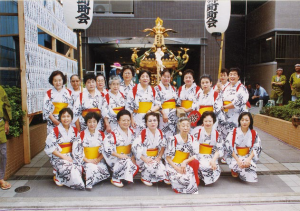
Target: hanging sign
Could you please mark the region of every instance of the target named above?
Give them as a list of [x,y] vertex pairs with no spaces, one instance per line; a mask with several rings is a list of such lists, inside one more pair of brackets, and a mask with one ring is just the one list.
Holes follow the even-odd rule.
[[64,16],[67,24],[70,28],[75,29],[86,29],[91,25],[93,16],[93,9],[94,1],[92,0],[64,0],[63,3]]
[[231,11],[231,1],[229,0],[206,0],[205,7],[205,20],[204,18],[206,28],[208,32],[212,34],[214,33],[221,34],[219,33],[224,33],[228,27]]

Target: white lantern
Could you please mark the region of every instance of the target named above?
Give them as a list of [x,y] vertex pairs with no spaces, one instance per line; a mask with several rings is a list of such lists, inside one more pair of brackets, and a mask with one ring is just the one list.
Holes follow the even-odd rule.
[[91,25],[93,17],[93,9],[94,1],[92,0],[63,0],[63,3],[64,17],[68,26],[69,27],[73,29],[86,29]]
[[205,20],[204,18],[206,28],[209,33],[213,34],[220,35],[225,32],[228,27],[231,11],[231,1],[229,0],[206,0],[205,7]]

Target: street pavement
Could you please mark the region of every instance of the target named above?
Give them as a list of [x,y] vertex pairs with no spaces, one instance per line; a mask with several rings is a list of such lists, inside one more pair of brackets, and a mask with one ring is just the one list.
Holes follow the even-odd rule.
[[[237,178],[231,177],[229,168],[226,164],[221,164],[222,173],[220,179],[212,185],[206,186],[202,182],[199,187],[199,195],[193,195],[177,194],[172,191],[171,187],[163,183],[157,183],[150,187],[145,186],[140,180],[140,173],[135,178],[134,183],[127,184],[122,188],[118,188],[112,185],[109,180],[104,181],[94,186],[91,191],[81,191],[75,190],[65,187],[59,187],[55,185],[52,179],[53,176],[52,169],[47,156],[44,152],[39,153],[30,164],[26,165],[9,179],[13,187],[9,190],[0,190],[0,210],[135,210],[175,210],[194,211],[205,210],[300,210],[300,150],[292,147],[272,136],[256,128],[261,139],[263,150],[257,166],[258,178],[258,183],[249,183],[243,182]],[[15,189],[21,186],[29,186],[30,190],[23,193],[16,193]],[[257,113],[257,109],[253,109],[252,113]]]

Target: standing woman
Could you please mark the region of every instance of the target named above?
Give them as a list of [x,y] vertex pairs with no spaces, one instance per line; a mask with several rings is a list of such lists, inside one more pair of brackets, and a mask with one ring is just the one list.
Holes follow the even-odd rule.
[[121,75],[123,79],[120,86],[120,90],[124,95],[126,101],[129,91],[134,87],[134,83],[133,83],[132,79],[134,76],[135,72],[132,66],[128,65],[127,65],[122,68]]
[[195,84],[194,81],[194,71],[190,69],[188,69],[183,72],[183,76],[184,82],[185,84],[178,88],[178,99],[177,104],[181,106],[179,107],[184,110],[187,115],[189,114],[190,108],[192,108],[192,105],[195,100],[196,102],[196,94],[200,91],[201,91],[200,87]]
[[176,132],[176,124],[177,120],[176,109],[177,96],[176,89],[170,84],[171,78],[171,74],[170,70],[166,69],[161,73],[161,81],[159,85],[155,87],[155,89],[159,96],[161,101],[162,107],[160,118],[160,123],[159,127],[163,132],[166,138],[171,137],[169,136],[174,136]]
[[120,84],[121,80],[119,76],[111,76],[109,80],[109,85],[110,89],[106,95],[105,98],[107,102],[108,106],[108,109],[109,123],[113,131],[117,126],[117,113],[125,108],[125,98],[124,94],[120,92]]
[[72,109],[73,107],[74,101],[72,97],[72,92],[69,90],[65,88],[64,84],[66,84],[66,80],[65,76],[62,72],[57,70],[52,72],[49,78],[49,83],[54,86],[53,87],[47,91],[45,97],[44,96],[43,113],[43,119],[48,121],[47,122],[47,135],[51,132],[53,128],[59,125],[60,123],[58,119],[59,112],[64,108],[68,107]]
[[73,119],[73,111],[69,108],[63,108],[59,113],[59,120],[61,123],[53,129],[50,132],[47,137],[44,151],[50,158],[50,162],[54,169],[55,175],[53,179],[56,185],[60,186],[64,185],[74,189],[84,189],[85,186],[82,177],[82,169],[80,157],[75,157],[71,152],[76,149],[75,143],[77,138],[78,132],[76,128],[71,127],[72,117]]
[[131,151],[131,146],[134,140],[134,136],[133,129],[129,128],[131,120],[131,115],[129,111],[125,110],[121,110],[117,115],[118,126],[110,133],[105,137],[104,144],[104,149],[103,153],[104,157],[112,172],[112,176],[111,183],[117,187],[123,187],[123,184],[121,180],[125,180],[129,182],[133,182],[133,177],[137,174],[138,170],[138,166],[136,164],[135,158]]
[[135,140],[132,146],[132,150],[135,156],[138,165],[141,171],[141,181],[147,186],[152,186],[152,182],[158,182],[164,180],[166,184],[170,184],[170,181],[168,179],[165,167],[162,161],[162,157],[163,157],[166,145],[166,141],[161,130],[157,129],[159,124],[159,114],[154,112],[150,112],[145,115],[145,121],[147,128],[142,130],[141,134]]
[[229,165],[233,177],[238,177],[242,180],[248,182],[257,182],[258,180],[256,170],[256,163],[258,162],[261,151],[262,150],[261,145],[261,141],[257,133],[253,128],[253,120],[252,115],[248,112],[242,112],[238,118],[239,127],[234,129],[233,131],[229,133],[226,139],[225,143],[228,153],[226,161]]
[[71,92],[72,90],[72,94],[73,96],[75,102],[76,100],[79,96],[79,95],[81,92],[81,81],[80,77],[76,74],[72,75],[70,78],[70,82],[72,87],[70,87]]
[[160,108],[160,101],[159,96],[156,92],[154,88],[150,86],[150,78],[151,74],[149,71],[145,70],[141,70],[138,76],[139,78],[139,84],[135,85],[131,91],[130,91],[126,102],[125,109],[132,113],[131,124],[133,127],[135,131],[135,135],[138,136],[142,130],[146,128],[144,118],[147,112],[158,111]]
[[86,185],[86,189],[91,190],[94,185],[108,178],[110,175],[102,154],[103,148],[103,141],[105,137],[104,132],[97,130],[97,126],[100,119],[100,115],[94,112],[89,112],[84,118],[88,128],[81,132],[80,135],[75,143],[76,144],[73,150],[73,154],[78,157],[82,158],[82,163],[86,178],[85,181]]
[[177,193],[183,193],[198,194],[198,187],[199,181],[198,174],[199,162],[197,162],[193,136],[189,134],[190,128],[190,119],[187,117],[181,117],[178,121],[179,134],[169,138],[167,143],[167,147],[165,155],[167,161],[166,166],[173,190]]
[[108,92],[108,91],[105,87],[105,81],[106,83],[105,77],[101,74],[97,76],[96,77],[96,85],[97,89],[101,94],[103,98]]

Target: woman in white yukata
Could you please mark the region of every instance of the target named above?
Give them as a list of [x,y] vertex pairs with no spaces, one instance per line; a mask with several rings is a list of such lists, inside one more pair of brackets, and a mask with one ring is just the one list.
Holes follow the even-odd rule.
[[102,154],[103,148],[103,141],[105,137],[104,133],[101,131],[96,129],[100,119],[100,115],[94,112],[90,112],[85,116],[85,120],[88,128],[81,132],[75,143],[75,148],[73,149],[73,153],[76,157],[80,157],[82,161],[82,165],[84,170],[85,176],[85,188],[90,191],[94,185],[106,179],[110,176],[109,172]]
[[141,181],[147,186],[152,186],[152,183],[155,182],[163,181],[163,179],[166,184],[170,184],[170,181],[168,179],[165,166],[162,162],[163,157],[166,145],[166,141],[163,135],[162,131],[157,128],[159,124],[159,113],[151,112],[146,114],[145,118],[145,122],[147,127],[146,129],[142,130],[141,134],[135,140],[132,146],[132,151],[134,154],[138,165],[141,172]]
[[166,167],[171,184],[174,192],[179,193],[183,193],[198,194],[198,190],[199,180],[198,173],[199,163],[196,159],[195,145],[193,136],[189,134],[190,130],[190,119],[187,117],[181,117],[178,121],[178,128],[180,133],[168,139],[166,153],[165,151],[166,161],[167,159]]
[[96,76],[96,84],[97,90],[101,93],[102,97],[106,97],[105,96],[108,92],[108,91],[105,87],[106,80],[104,76],[105,75],[100,74]]
[[131,151],[131,146],[134,140],[134,134],[133,129],[129,128],[131,120],[131,115],[129,111],[125,110],[121,110],[117,115],[118,127],[110,133],[106,135],[104,142],[104,148],[103,155],[112,172],[112,176],[111,183],[117,187],[122,187],[124,186],[121,180],[125,180],[129,182],[133,182],[133,178],[137,173],[139,169],[136,164],[136,160]]
[[72,91],[72,95],[74,99],[74,103],[76,101],[79,96],[79,95],[81,92],[81,80],[79,76],[80,75],[74,74],[70,77],[70,81],[71,85],[70,90]]
[[[87,126],[84,119],[88,112],[95,112],[101,115],[101,119],[98,124],[97,129],[98,130],[104,131],[105,128],[107,132],[111,132],[110,123],[109,125],[108,116],[108,108],[106,100],[96,88],[96,78],[94,74],[87,74],[84,78],[84,82],[86,86],[86,90],[80,94],[75,103],[74,108],[74,121],[78,130],[81,131],[86,130]],[[101,121],[103,117],[104,121]]]
[[134,86],[135,85],[132,80],[135,74],[135,72],[132,66],[128,65],[124,65],[126,66],[123,66],[121,73],[123,80],[120,85],[120,91],[124,94],[125,100],[126,102],[127,98],[127,97],[130,91]]
[[252,115],[248,112],[244,112],[240,114],[238,119],[239,127],[234,129],[233,131],[229,133],[226,139],[225,143],[228,153],[226,161],[229,165],[233,177],[238,177],[242,180],[248,182],[257,182],[258,180],[256,170],[256,163],[258,162],[261,151],[262,150],[261,145],[261,141],[257,133],[253,128],[253,120]]
[[142,130],[146,128],[144,117],[145,116],[147,112],[157,111],[160,109],[161,105],[159,97],[155,90],[150,84],[150,78],[151,74],[149,71],[145,70],[141,70],[138,76],[139,78],[139,84],[135,85],[131,91],[130,91],[126,102],[125,109],[132,113],[131,124],[134,129],[136,137],[137,136],[138,136]]
[[183,110],[186,114],[186,116],[188,116],[190,112],[189,113],[190,110],[188,109],[192,108],[192,105],[195,100],[196,102],[196,94],[197,96],[198,92],[201,92],[201,88],[194,83],[194,71],[190,69],[188,69],[183,72],[183,76],[184,82],[185,84],[179,87],[177,97],[178,95],[177,105],[181,106],[179,108]]
[[117,127],[117,115],[121,110],[125,109],[125,98],[124,94],[119,91],[120,89],[120,84],[121,80],[119,76],[111,76],[109,80],[109,85],[110,89],[106,95],[105,98],[107,102],[108,106],[108,111],[109,123],[111,127],[112,131],[113,130]]
[[84,189],[85,186],[82,177],[82,168],[80,158],[75,156],[71,153],[76,149],[75,143],[77,138],[78,133],[77,129],[70,126],[72,121],[73,115],[73,111],[69,108],[63,108],[59,113],[59,120],[61,123],[51,131],[48,135],[46,140],[46,144],[44,150],[46,154],[50,157],[50,162],[54,169],[53,172],[55,175],[53,179],[57,186],[62,186],[64,185],[74,189]]
[[218,163],[218,158],[223,156],[223,142],[220,137],[218,132],[213,126],[216,121],[216,116],[213,111],[205,111],[202,115],[199,121],[201,126],[195,127],[191,133],[195,137],[195,150],[197,153],[197,159],[200,163],[199,170],[200,178],[204,181],[205,185],[211,184],[217,181],[220,176],[221,172],[220,167]]
[[176,134],[176,126],[177,120],[176,109],[177,95],[175,87],[174,87],[170,84],[171,78],[171,74],[170,70],[166,69],[161,73],[161,79],[160,84],[155,87],[155,89],[158,94],[159,95],[162,107],[160,118],[160,122],[159,127],[162,131],[166,139]]
[[72,96],[72,92],[69,90],[65,88],[64,84],[66,84],[66,78],[64,74],[60,71],[57,70],[52,72],[49,78],[49,83],[54,86],[53,87],[47,91],[45,97],[44,96],[43,109],[43,119],[48,121],[47,122],[47,134],[48,134],[52,131],[54,127],[58,126],[60,123],[58,119],[59,112],[64,108],[68,107],[72,109],[73,108],[74,100]]
[[219,92],[225,88],[230,82],[228,81],[229,75],[228,77],[229,73],[229,70],[225,68],[223,68],[222,70],[221,68],[220,77],[220,78],[216,85],[213,87],[214,91]]

